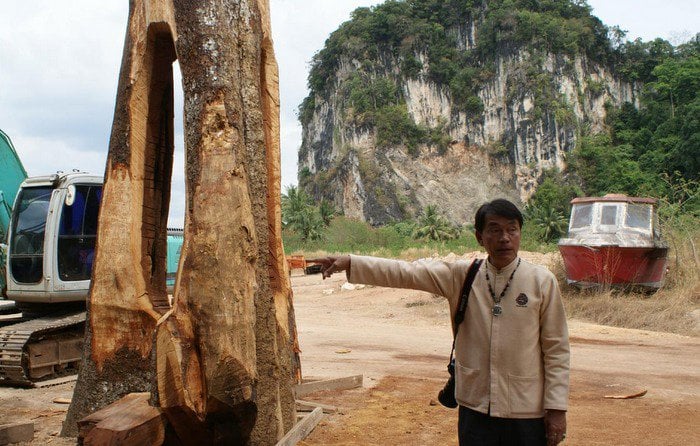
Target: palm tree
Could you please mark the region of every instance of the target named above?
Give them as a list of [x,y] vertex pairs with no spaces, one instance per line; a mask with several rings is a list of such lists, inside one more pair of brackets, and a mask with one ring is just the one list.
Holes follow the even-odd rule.
[[335,216],[335,210],[333,206],[327,200],[322,200],[319,206],[318,210],[321,218],[323,222],[324,226],[328,226],[332,220]]
[[295,186],[288,186],[284,195],[283,193],[281,198],[282,210],[282,223],[284,228],[290,229],[300,234],[303,240],[316,240],[322,237],[322,228],[324,224],[317,207],[313,206],[311,199],[304,191],[300,190]]
[[553,207],[548,205],[528,208],[527,213],[530,220],[539,230],[541,238],[546,242],[550,242],[559,238],[566,232],[568,222],[564,215]]
[[282,221],[285,226],[289,223],[290,219],[293,220],[295,215],[302,211],[305,207],[309,205],[310,201],[304,192],[298,189],[296,186],[291,185],[286,187],[286,193],[283,193],[281,197]]
[[436,206],[432,205],[428,205],[424,210],[422,217],[419,220],[416,228],[413,233],[414,238],[426,238],[438,241],[453,239],[457,237],[458,233],[453,225],[444,217],[439,214]]

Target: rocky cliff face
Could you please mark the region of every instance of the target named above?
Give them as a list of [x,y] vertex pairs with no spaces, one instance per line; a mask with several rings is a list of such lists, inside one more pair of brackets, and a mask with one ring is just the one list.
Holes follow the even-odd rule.
[[[428,74],[429,61],[426,54],[414,53],[424,68],[415,76],[403,76],[400,69],[402,61],[390,54],[380,53],[380,60],[367,75],[371,78],[389,77],[398,87],[411,121],[425,128],[437,129],[449,138],[443,148],[425,142],[412,151],[400,143],[378,149],[376,127],[369,125],[360,125],[348,118],[352,105],[342,91],[343,82],[363,67],[359,61],[342,59],[337,66],[333,87],[327,95],[315,94],[313,113],[303,127],[303,140],[299,155],[299,184],[318,199],[328,199],[347,216],[378,224],[413,216],[429,204],[436,205],[453,222],[472,222],[474,209],[483,202],[498,197],[505,197],[524,204],[533,193],[544,170],[566,167],[566,155],[574,149],[582,130],[597,132],[603,129],[607,104],[637,103],[637,88],[616,78],[610,70],[581,55],[573,57],[548,53],[532,54],[525,49],[497,54],[489,76],[476,92],[484,111],[470,114],[457,105],[448,86],[434,83]],[[476,29],[472,22],[456,29],[459,47],[469,50],[474,45]]]

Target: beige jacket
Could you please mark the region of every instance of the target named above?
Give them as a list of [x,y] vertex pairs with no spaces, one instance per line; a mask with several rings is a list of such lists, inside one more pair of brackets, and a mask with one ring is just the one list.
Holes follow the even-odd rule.
[[[492,315],[493,300],[488,290],[485,272],[488,267],[490,283],[498,298],[517,263],[517,259],[498,272],[487,260],[483,263],[474,281],[464,321],[459,330],[456,342],[456,399],[460,405],[495,417],[512,418],[530,418],[543,417],[545,409],[567,410],[569,379],[569,347],[567,323],[558,285],[553,274],[546,269],[523,260],[501,302],[502,314],[496,317]],[[453,316],[470,263],[462,261],[453,263],[428,260],[409,262],[353,255],[348,278],[349,282],[421,290],[447,297]]]

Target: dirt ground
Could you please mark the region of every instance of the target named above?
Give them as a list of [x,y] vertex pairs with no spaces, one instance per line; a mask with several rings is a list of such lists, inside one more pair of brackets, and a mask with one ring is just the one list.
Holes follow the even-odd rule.
[[[448,310],[444,299],[420,292],[372,287],[346,289],[344,273],[323,281],[320,275],[302,275],[296,270],[292,277],[304,378],[335,378],[360,374],[364,376],[364,387],[351,390],[318,393],[302,399],[337,406],[338,413],[327,415],[300,445],[431,445],[456,444],[456,412],[434,403],[447,375],[445,368],[451,344]],[[614,328],[571,320],[569,325],[572,344],[572,376],[567,445],[696,445],[700,436],[700,339],[664,333]],[[72,391],[73,383],[42,389],[0,389],[0,424],[27,421],[35,422],[35,437],[31,445],[72,445],[76,440],[57,437]],[[647,390],[643,397],[632,399],[605,399],[605,395],[626,395]]]

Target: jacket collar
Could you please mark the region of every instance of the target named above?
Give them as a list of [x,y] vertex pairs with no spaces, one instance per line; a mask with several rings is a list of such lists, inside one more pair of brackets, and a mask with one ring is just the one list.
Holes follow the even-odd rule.
[[490,259],[486,263],[488,268],[490,272],[496,275],[511,274],[518,263],[519,256],[515,256],[517,257],[510,263],[501,269],[497,269],[496,267],[491,264]]

